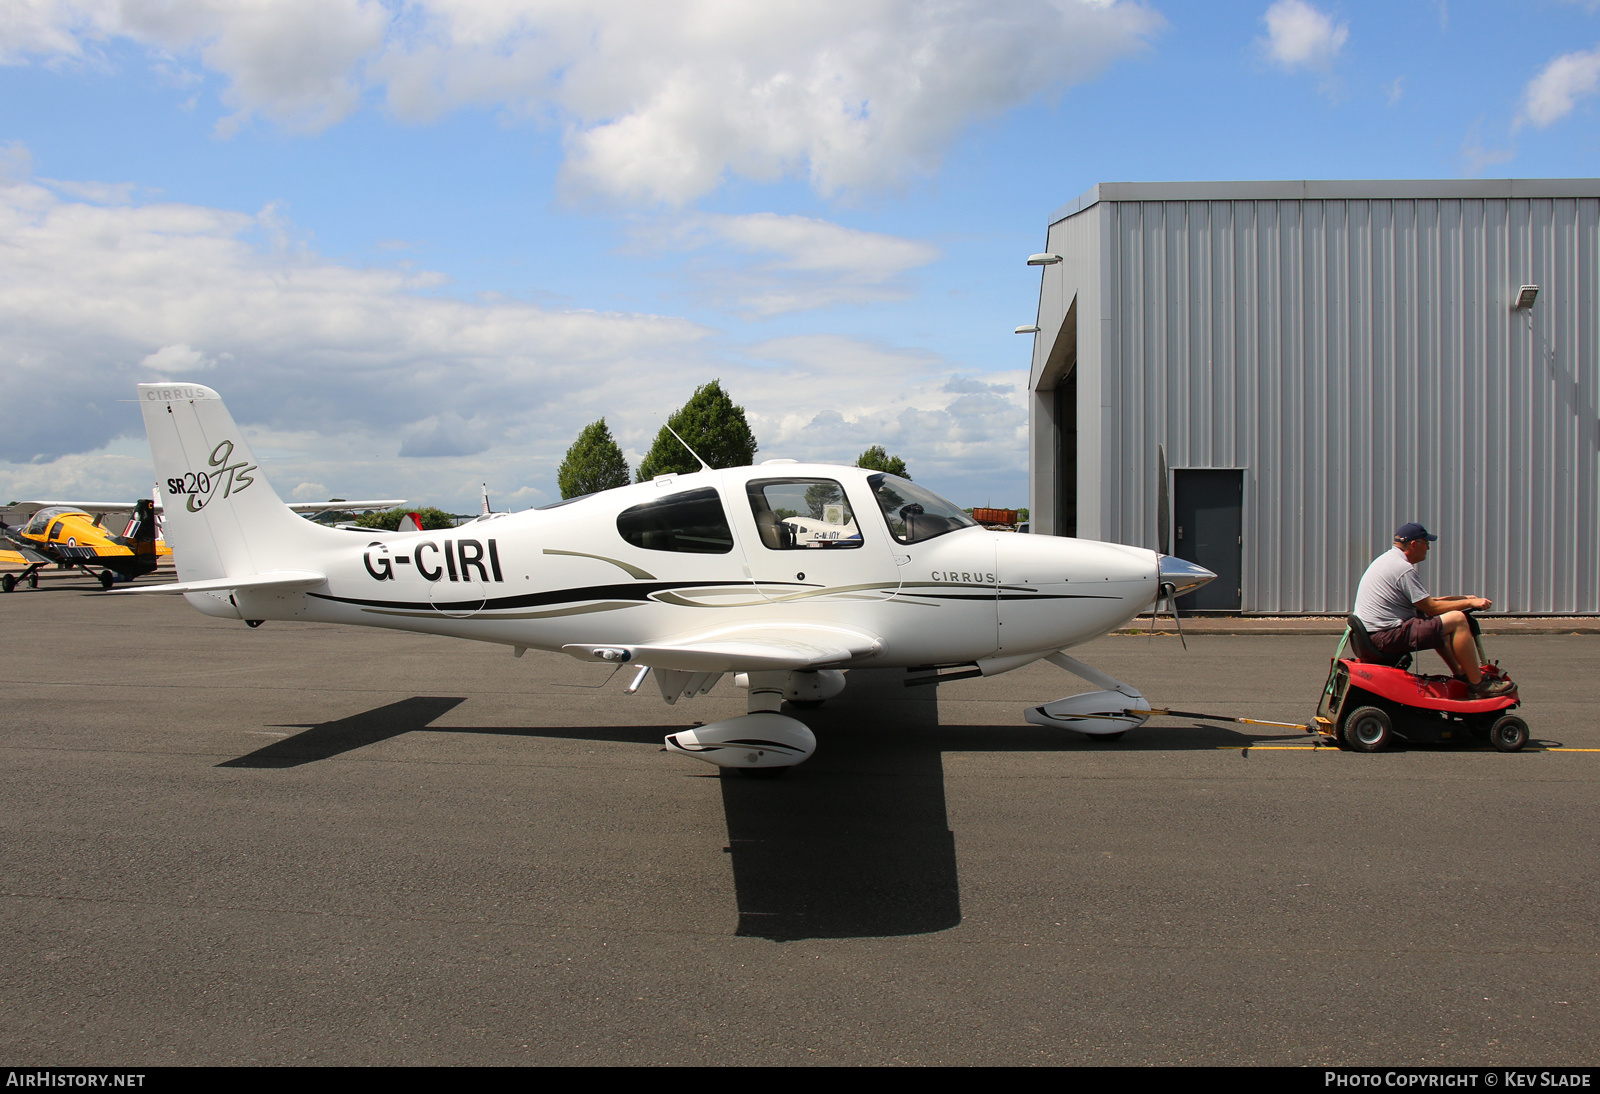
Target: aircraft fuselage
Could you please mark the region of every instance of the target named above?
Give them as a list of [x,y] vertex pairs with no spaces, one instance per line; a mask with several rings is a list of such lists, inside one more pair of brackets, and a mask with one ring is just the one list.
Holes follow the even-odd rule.
[[[907,666],[957,664],[1059,650],[1103,634],[1150,607],[1157,595],[1158,556],[1152,551],[1112,544],[957,527],[918,540],[919,527],[936,521],[912,504],[895,513],[866,470],[786,462],[668,477],[541,509],[481,517],[454,529],[366,539],[337,531],[303,541],[284,563],[325,574],[325,586],[304,591],[249,589],[228,593],[188,592],[190,602],[208,614],[256,620],[282,619],[378,626],[549,650],[575,643],[627,645],[746,625],[855,627],[880,639],[880,651],[844,665]],[[849,531],[849,540],[826,539],[817,519],[787,520],[773,502],[801,499],[810,490],[814,509]]]

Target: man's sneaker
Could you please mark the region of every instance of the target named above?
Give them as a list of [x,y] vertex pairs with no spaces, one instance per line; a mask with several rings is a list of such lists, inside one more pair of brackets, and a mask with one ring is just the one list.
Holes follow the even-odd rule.
[[1468,684],[1468,697],[1473,700],[1499,697],[1510,693],[1516,690],[1516,685],[1508,679],[1495,680],[1485,679],[1477,684]]

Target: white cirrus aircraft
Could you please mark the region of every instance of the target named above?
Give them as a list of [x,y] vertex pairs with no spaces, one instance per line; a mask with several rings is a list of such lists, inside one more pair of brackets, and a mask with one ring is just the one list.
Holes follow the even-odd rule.
[[157,383],[137,389],[158,477],[196,487],[167,499],[166,526],[181,581],[126,592],[177,591],[204,614],[247,621],[298,620],[393,628],[543,650],[637,669],[629,694],[651,673],[667,703],[707,692],[726,673],[748,691],[748,714],[669,735],[668,750],[750,773],[777,773],[810,757],[817,743],[807,726],[779,710],[812,706],[843,691],[847,668],[920,668],[926,681],[1003,673],[1044,658],[1102,688],[1028,710],[1027,720],[1111,739],[1149,719],[1151,708],[1138,691],[1060,652],[1126,624],[1139,613],[1212,580],[1210,571],[1152,550],[1092,541],[986,531],[950,502],[903,478],[851,467],[770,460],[760,465],[673,475],[519,513],[489,513],[452,530],[389,535],[368,543],[295,517],[278,499],[217,392],[195,384]]

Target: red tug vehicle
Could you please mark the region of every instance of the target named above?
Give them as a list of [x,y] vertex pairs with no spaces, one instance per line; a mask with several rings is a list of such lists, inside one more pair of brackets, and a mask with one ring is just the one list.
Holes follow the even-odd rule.
[[[1335,653],[1315,718],[1315,729],[1326,742],[1358,751],[1377,752],[1396,739],[1419,743],[1436,743],[1486,739],[1498,750],[1511,753],[1522,749],[1530,737],[1527,723],[1512,711],[1521,705],[1517,690],[1481,700],[1468,698],[1468,685],[1456,677],[1420,675],[1410,671],[1411,654],[1388,658],[1376,649],[1360,619],[1352,614],[1347,618],[1347,629]],[[1508,679],[1498,665],[1485,661],[1476,618],[1467,614],[1485,680]]]

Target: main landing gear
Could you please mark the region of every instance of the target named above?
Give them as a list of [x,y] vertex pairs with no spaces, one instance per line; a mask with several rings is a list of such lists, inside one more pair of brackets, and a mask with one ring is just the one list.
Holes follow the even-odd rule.
[[817,741],[808,727],[796,719],[779,713],[785,699],[796,705],[816,706],[843,690],[844,675],[834,669],[811,672],[770,671],[742,674],[741,685],[748,687],[747,714],[672,734],[665,738],[668,751],[692,756],[748,777],[776,777],[813,755]]
[[39,586],[37,573],[40,564],[34,564],[20,574],[8,574],[0,575],[0,588],[6,593],[12,592],[19,584],[26,582],[30,589],[35,589]]

